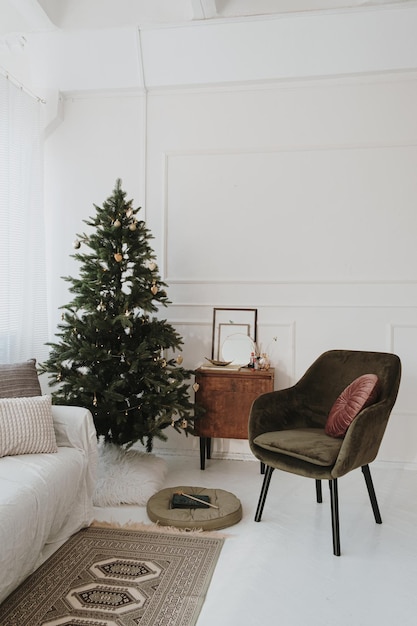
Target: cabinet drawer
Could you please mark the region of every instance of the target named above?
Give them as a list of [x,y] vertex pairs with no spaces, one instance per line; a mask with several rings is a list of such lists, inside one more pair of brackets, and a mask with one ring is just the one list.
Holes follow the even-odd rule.
[[223,372],[216,375],[212,372],[206,375],[197,371],[196,378],[199,387],[196,393],[196,403],[205,408],[205,414],[195,422],[195,433],[201,437],[216,437],[225,438],[248,439],[248,419],[252,403],[259,395],[273,390],[274,380],[273,369],[266,372],[252,372],[247,370],[236,372]]

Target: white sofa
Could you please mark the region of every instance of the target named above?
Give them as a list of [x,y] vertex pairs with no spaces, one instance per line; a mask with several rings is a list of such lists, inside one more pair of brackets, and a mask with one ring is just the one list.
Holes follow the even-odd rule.
[[92,498],[95,482],[97,459],[97,446],[96,433],[91,414],[88,410],[79,407],[65,406],[52,406],[53,423],[58,451],[54,453],[22,454],[0,457],[0,603],[62,543],[81,528],[89,525],[93,518]]

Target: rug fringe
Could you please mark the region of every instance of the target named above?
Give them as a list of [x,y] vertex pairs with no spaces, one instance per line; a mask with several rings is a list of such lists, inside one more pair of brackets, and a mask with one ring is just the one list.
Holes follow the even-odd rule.
[[215,531],[206,531],[200,528],[194,529],[183,529],[172,526],[163,526],[157,523],[149,523],[129,521],[125,523],[101,521],[97,520],[94,520],[89,527],[122,529],[129,530],[135,530],[145,532],[153,532],[163,534],[175,534],[200,535],[205,537],[222,538],[227,538],[231,536],[230,534],[222,533]]

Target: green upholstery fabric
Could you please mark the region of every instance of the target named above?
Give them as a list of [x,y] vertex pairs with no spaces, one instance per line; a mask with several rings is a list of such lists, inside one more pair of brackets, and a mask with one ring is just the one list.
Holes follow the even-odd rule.
[[[274,468],[317,479],[331,479],[340,477],[354,469],[371,463],[376,458],[389,417],[397,396],[401,373],[400,359],[394,354],[378,352],[332,350],[321,355],[309,368],[299,382],[290,388],[261,395],[253,404],[249,419],[249,444],[256,458]],[[377,402],[363,409],[349,427],[343,439],[334,439],[325,434],[324,429],[329,412],[341,392],[358,377],[369,373],[377,374],[379,381],[379,394]]]
[[294,430],[287,430],[264,433],[254,439],[254,444],[262,448],[273,452],[291,456],[321,466],[333,466],[339,453],[342,441],[324,434],[323,429],[311,428],[301,428]]

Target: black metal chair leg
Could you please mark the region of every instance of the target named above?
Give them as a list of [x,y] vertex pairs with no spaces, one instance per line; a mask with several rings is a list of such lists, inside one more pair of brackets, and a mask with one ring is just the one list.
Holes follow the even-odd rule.
[[316,479],[315,481],[316,489],[316,502],[318,503],[322,503],[322,487],[321,480]]
[[361,468],[364,476],[373,511],[376,524],[382,524],[382,520],[375,492],[371,475],[370,470],[368,465],[366,465]]
[[274,468],[270,467],[271,466],[266,466],[266,468],[262,487],[255,516],[255,521],[258,522],[262,519],[261,518],[265,502],[271,478]]
[[329,480],[331,507],[332,528],[333,546],[333,552],[335,556],[340,556],[341,552],[340,547],[340,539],[339,518],[338,495],[337,479]]

